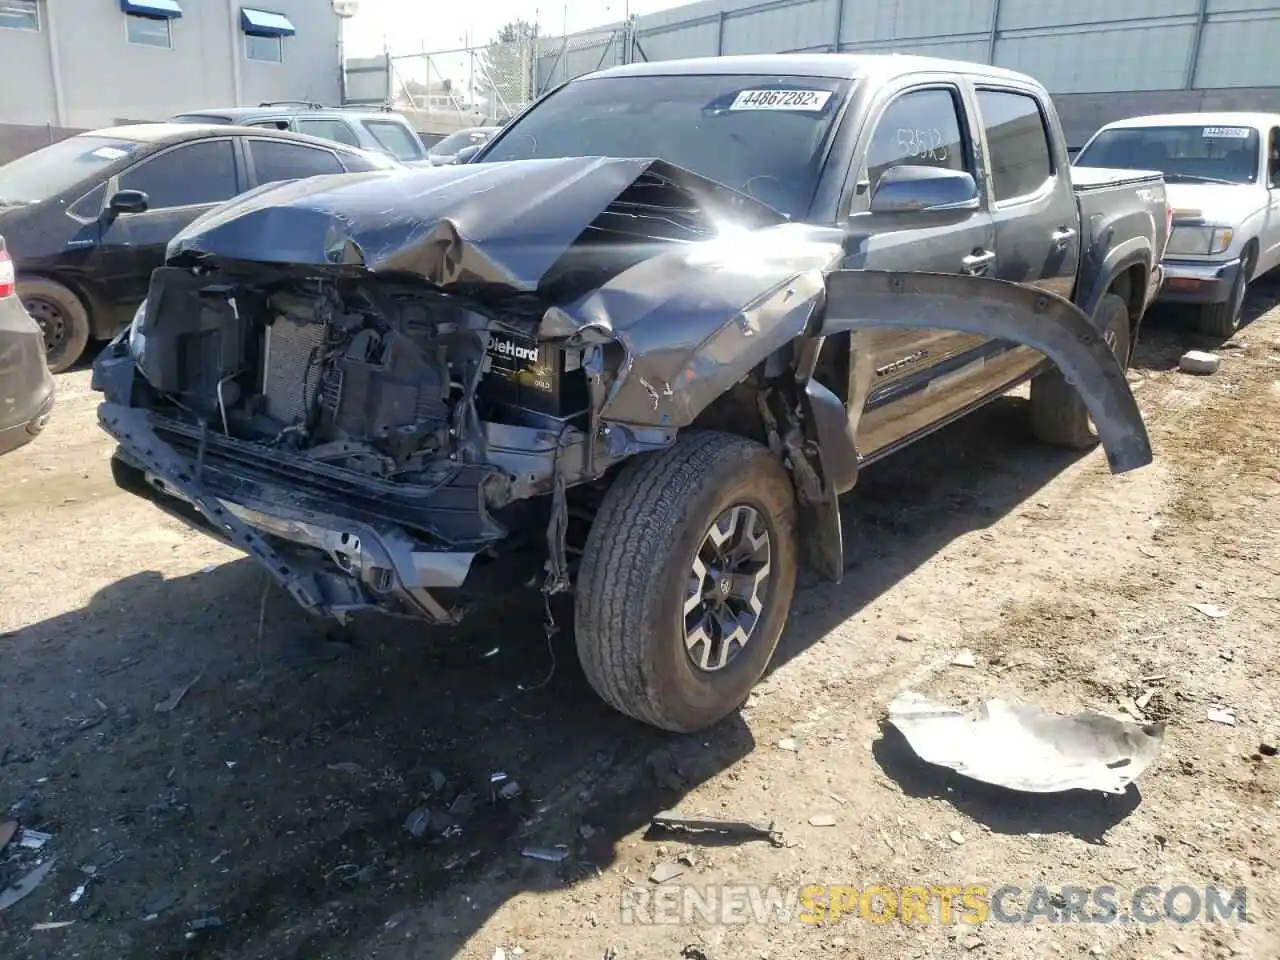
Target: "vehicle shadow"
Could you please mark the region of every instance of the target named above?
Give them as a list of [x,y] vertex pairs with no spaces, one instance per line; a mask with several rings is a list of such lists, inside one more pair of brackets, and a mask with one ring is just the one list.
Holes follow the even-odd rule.
[[[390,619],[362,622],[346,635],[304,617],[248,560],[237,560],[205,572],[169,579],[143,572],[102,588],[82,609],[0,637],[0,689],[18,691],[5,780],[20,783],[66,864],[105,863],[87,905],[68,912],[77,923],[60,942],[25,940],[9,956],[300,957],[367,955],[368,943],[387,938],[386,956],[453,956],[504,902],[524,894],[561,890],[610,866],[642,882],[655,853],[627,848],[621,840],[756,749],[750,730],[739,715],[695,736],[665,736],[615,714],[595,697],[578,668],[568,628],[547,639],[538,598],[507,600],[453,630],[430,630]],[[869,469],[844,506],[848,568],[840,586],[806,579],[772,669],[794,659],[957,538],[1007,516],[1079,456],[1034,444],[1026,427],[1025,400],[1010,396]],[[68,869],[31,900],[37,910],[46,894],[65,906],[77,875]],[[556,849],[567,851],[561,863],[525,857],[525,847]],[[193,934],[189,922],[211,915],[220,921]],[[769,811],[722,811],[732,819],[755,819]],[[514,780],[520,787],[511,800],[495,795]],[[1008,816],[1010,830],[1040,821]],[[430,947],[406,938],[429,931]],[[465,883],[468,901],[450,892]]]

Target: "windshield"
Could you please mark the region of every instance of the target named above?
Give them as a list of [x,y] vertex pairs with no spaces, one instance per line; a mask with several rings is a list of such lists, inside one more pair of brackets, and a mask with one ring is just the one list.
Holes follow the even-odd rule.
[[849,85],[847,81],[827,78],[707,75],[685,76],[603,77],[572,82],[506,128],[476,162],[568,157],[659,158],[744,192],[792,217],[807,213],[816,187],[824,147],[835,116]]
[[479,129],[469,129],[456,132],[444,138],[430,148],[429,153],[436,156],[452,156],[465,147],[475,144],[479,144],[488,139],[490,131]]
[[46,147],[12,161],[0,168],[0,203],[16,204],[40,202],[71,188],[94,173],[134,154],[142,148],[143,144],[80,134]]
[[1244,184],[1257,182],[1260,163],[1260,139],[1258,131],[1250,127],[1197,125],[1119,128],[1104,131],[1076,157],[1075,166],[1160,170],[1169,182],[1190,182]]

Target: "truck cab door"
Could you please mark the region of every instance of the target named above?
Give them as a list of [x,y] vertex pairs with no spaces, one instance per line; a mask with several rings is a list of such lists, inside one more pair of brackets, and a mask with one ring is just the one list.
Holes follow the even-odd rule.
[[[105,209],[96,254],[106,297],[115,315],[127,318],[146,297],[152,271],[163,264],[167,242],[202,213],[241,192],[233,137],[223,137],[179,145],[151,156],[120,173],[108,187],[108,193],[138,191],[146,195],[146,209],[141,212],[111,214]],[[110,208],[111,196],[106,196],[106,207]]]
[[[976,89],[975,98],[999,256],[995,278],[1042,289],[1069,300],[1073,294],[1081,247],[1079,214],[1069,169],[1057,158],[1065,155],[1053,147],[1062,140],[1051,128],[1046,107],[1031,90],[983,85]],[[1019,378],[1037,367],[1043,358],[1028,348],[1002,343],[991,346],[991,388],[998,389],[1002,376],[1006,382]]]
[[[843,268],[882,271],[911,271],[988,277],[998,271],[995,228],[977,180],[977,156],[960,88],[948,82],[911,87],[893,94],[879,111],[859,152],[857,182],[848,217]],[[962,331],[935,329],[868,329],[860,332],[853,350],[870,381],[857,432],[858,448],[865,458],[886,452],[964,406],[967,394],[961,388],[980,338]]]

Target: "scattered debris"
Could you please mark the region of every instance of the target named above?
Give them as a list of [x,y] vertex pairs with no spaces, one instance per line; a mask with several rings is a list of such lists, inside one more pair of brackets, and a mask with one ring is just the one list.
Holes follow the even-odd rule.
[[829,794],[830,798],[842,806],[846,806],[850,802],[846,799],[836,794]]
[[61,929],[73,925],[76,921],[58,921],[56,922],[44,922],[33,924],[31,930],[35,932],[54,930]]
[[79,903],[85,895],[88,887],[87,883],[82,883],[74,889],[70,896],[69,901],[72,905]]
[[404,823],[404,827],[412,836],[420,838],[425,835],[431,824],[431,812],[426,806],[415,809],[409,814]]
[[1023,792],[1044,793],[1086,788],[1121,795],[1159,754],[1164,734],[1165,724],[1139,725],[1092,712],[1059,717],[1018,701],[989,700],[980,706],[975,719],[910,690],[894,699],[889,708],[889,719],[923,761],[949,768],[973,779]]
[[1179,362],[1179,369],[1184,372],[1196,374],[1214,374],[1220,366],[1221,358],[1215,354],[1203,351],[1191,350],[1182,355]]
[[796,739],[792,738],[783,738],[777,742],[777,748],[789,752],[798,753],[799,749],[799,745]]
[[56,858],[50,858],[21,878],[17,883],[5,890],[0,890],[0,911],[8,909],[23,899],[35,890],[45,879],[56,863]]
[[912,643],[916,642],[918,638],[915,633],[908,631],[899,631],[896,637],[898,641],[906,643]]
[[153,918],[170,909],[180,902],[181,897],[177,891],[170,889],[165,889],[152,894],[142,903],[142,911],[146,918]]
[[586,824],[583,824],[579,826],[577,833],[583,840],[589,840],[595,835],[596,831],[594,827]]
[[17,832],[19,825],[17,821],[8,821],[0,824],[0,852],[4,849],[12,839]]
[[1156,692],[1154,689],[1148,688],[1140,695],[1134,701],[1137,708],[1144,711],[1153,698]]
[[498,947],[492,952],[491,960],[507,960],[507,953],[502,947]]
[[957,940],[958,945],[966,951],[971,952],[985,945],[985,942],[975,934],[968,934],[961,937]]
[[837,824],[834,816],[827,814],[817,814],[809,817],[808,821],[811,826],[818,827],[833,827]]
[[464,793],[457,796],[449,808],[449,812],[455,816],[464,819],[473,815],[475,807],[475,798],[473,794],[468,793]]
[[970,649],[964,648],[958,652],[954,658],[950,661],[951,665],[966,668],[976,668],[977,664],[975,656]]
[[218,916],[207,916],[187,922],[190,930],[198,932],[205,930],[221,928],[224,922]]
[[695,945],[689,944],[681,949],[680,956],[683,960],[710,960],[707,954]]
[[1225,608],[1213,604],[1201,603],[1191,603],[1191,608],[1204,615],[1211,618],[1216,619],[1224,618],[1228,615],[1229,611]]
[[1219,651],[1219,657],[1223,660],[1229,662],[1234,662],[1234,652],[1229,649],[1223,649]]
[[43,848],[52,838],[51,834],[33,830],[23,827],[19,842],[19,846],[28,849],[38,850]]
[[331,764],[326,767],[329,771],[357,776],[361,776],[365,774],[364,768],[357,763],[344,761]]
[[660,864],[652,871],[649,877],[650,881],[656,884],[661,884],[676,878],[684,873],[686,868],[682,864],[673,861],[669,861]]
[[1278,752],[1280,751],[1276,744],[1265,742],[1259,745],[1258,752],[1265,757],[1276,757]]
[[1234,726],[1238,722],[1233,709],[1220,705],[1216,705],[1207,711],[1207,719],[1213,722],[1229,726]]
[[504,785],[497,793],[498,797],[505,800],[511,800],[517,798],[522,792],[523,787],[516,781],[512,780]]
[[526,846],[522,851],[522,856],[526,858],[558,863],[567,858],[569,849],[560,846],[552,847]]
[[203,670],[184,686],[173,688],[167,698],[153,706],[156,713],[170,713],[178,707],[192,687],[203,678]]
[[950,840],[958,846],[964,845],[966,843],[966,839],[960,831],[954,830],[948,834]]
[[500,647],[493,647],[486,652],[480,657],[483,659],[488,659],[493,657],[497,655],[500,651]]
[[757,823],[685,817],[673,811],[667,811],[654,816],[651,821],[651,829],[659,831],[719,834],[721,838],[762,839],[767,840],[775,846],[784,846],[781,834],[772,822],[766,826]]

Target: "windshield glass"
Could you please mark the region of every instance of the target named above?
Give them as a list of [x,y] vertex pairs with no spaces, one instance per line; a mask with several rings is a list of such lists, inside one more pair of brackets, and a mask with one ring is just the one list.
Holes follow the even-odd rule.
[[429,149],[429,153],[436,156],[451,156],[461,149],[468,146],[481,143],[488,138],[489,132],[481,129],[468,129],[456,132],[444,138],[435,144]]
[[1252,183],[1257,181],[1260,157],[1260,139],[1258,131],[1249,126],[1177,126],[1114,128],[1103,132],[1075,159],[1075,165],[1080,166],[1161,171],[1169,182]]
[[0,168],[0,203],[35,203],[52,197],[74,186],[94,173],[136,153],[144,145],[136,142],[115,140],[96,136],[80,135],[56,143],[14,160]]
[[807,213],[816,187],[823,149],[849,82],[830,78],[708,75],[684,76],[603,77],[572,82],[506,128],[476,162],[569,157],[660,158],[748,194],[792,217]]

